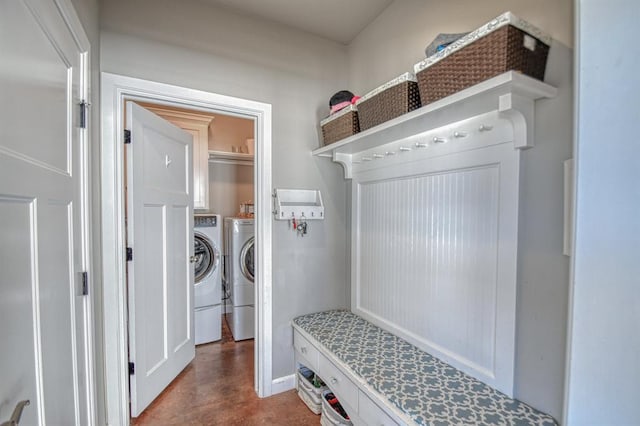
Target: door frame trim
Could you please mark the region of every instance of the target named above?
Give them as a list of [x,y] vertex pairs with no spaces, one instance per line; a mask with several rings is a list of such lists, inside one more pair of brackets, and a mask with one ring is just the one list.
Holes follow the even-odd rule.
[[127,305],[126,285],[124,163],[124,101],[129,100],[144,100],[156,103],[200,109],[254,119],[256,146],[254,179],[256,203],[257,274],[256,279],[256,331],[254,388],[260,398],[272,395],[272,243],[271,198],[272,175],[271,162],[272,124],[271,105],[264,103],[125,76],[101,72],[101,109],[102,117],[101,140],[102,220],[103,312],[105,393],[107,419],[109,424],[129,425],[129,399]]

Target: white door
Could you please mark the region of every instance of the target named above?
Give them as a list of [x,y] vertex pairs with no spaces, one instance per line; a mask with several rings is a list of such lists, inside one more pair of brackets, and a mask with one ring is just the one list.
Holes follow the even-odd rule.
[[127,246],[132,249],[132,261],[128,262],[129,332],[129,355],[134,370],[130,381],[131,415],[136,418],[184,368],[195,356],[193,313],[194,291],[194,271],[191,262],[194,248],[193,237],[192,177],[193,173],[192,136],[182,130],[132,102],[127,102],[126,109],[131,142],[126,147],[127,199]]
[[86,57],[79,47],[60,10],[53,1],[3,0],[0,5],[0,423],[8,421],[17,403],[28,399],[20,424],[31,425],[93,425],[90,393],[90,361],[92,356],[87,318],[90,313],[89,298],[83,295],[82,274],[88,262],[86,227],[87,131],[79,128],[79,103],[85,98],[87,89],[84,84],[87,73]]

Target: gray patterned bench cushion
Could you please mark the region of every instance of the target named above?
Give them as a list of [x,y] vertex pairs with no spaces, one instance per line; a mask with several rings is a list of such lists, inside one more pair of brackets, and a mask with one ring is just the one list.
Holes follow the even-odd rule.
[[354,374],[360,377],[392,405],[420,425],[557,425],[553,417],[540,412],[517,400],[512,399],[474,378],[456,369],[396,336],[383,330],[349,311],[333,310],[296,317],[293,322],[351,369]]

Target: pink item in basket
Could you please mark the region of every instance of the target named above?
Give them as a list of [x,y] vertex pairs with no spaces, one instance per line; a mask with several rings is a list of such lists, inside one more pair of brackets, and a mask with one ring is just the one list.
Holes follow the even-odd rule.
[[350,91],[346,90],[342,90],[333,95],[329,102],[330,110],[330,114],[333,114],[350,105],[355,103],[360,97],[354,95]]

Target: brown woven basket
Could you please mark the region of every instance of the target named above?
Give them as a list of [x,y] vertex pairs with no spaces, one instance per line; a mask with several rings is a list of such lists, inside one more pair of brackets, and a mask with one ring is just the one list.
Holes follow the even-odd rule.
[[540,80],[544,79],[547,58],[549,50],[549,46],[536,39],[535,47],[533,51],[524,46],[525,32],[511,25],[505,25],[422,70],[416,73],[422,104],[425,105],[500,74],[511,70],[518,71]]
[[360,130],[365,130],[409,112],[418,108],[421,106],[419,91],[417,82],[413,81],[407,80],[383,90],[371,97],[357,102],[360,125]]
[[359,117],[358,112],[354,107],[352,110],[342,113],[339,112],[340,115],[323,120],[321,125],[324,145],[327,145],[353,135],[360,131],[359,124]]

